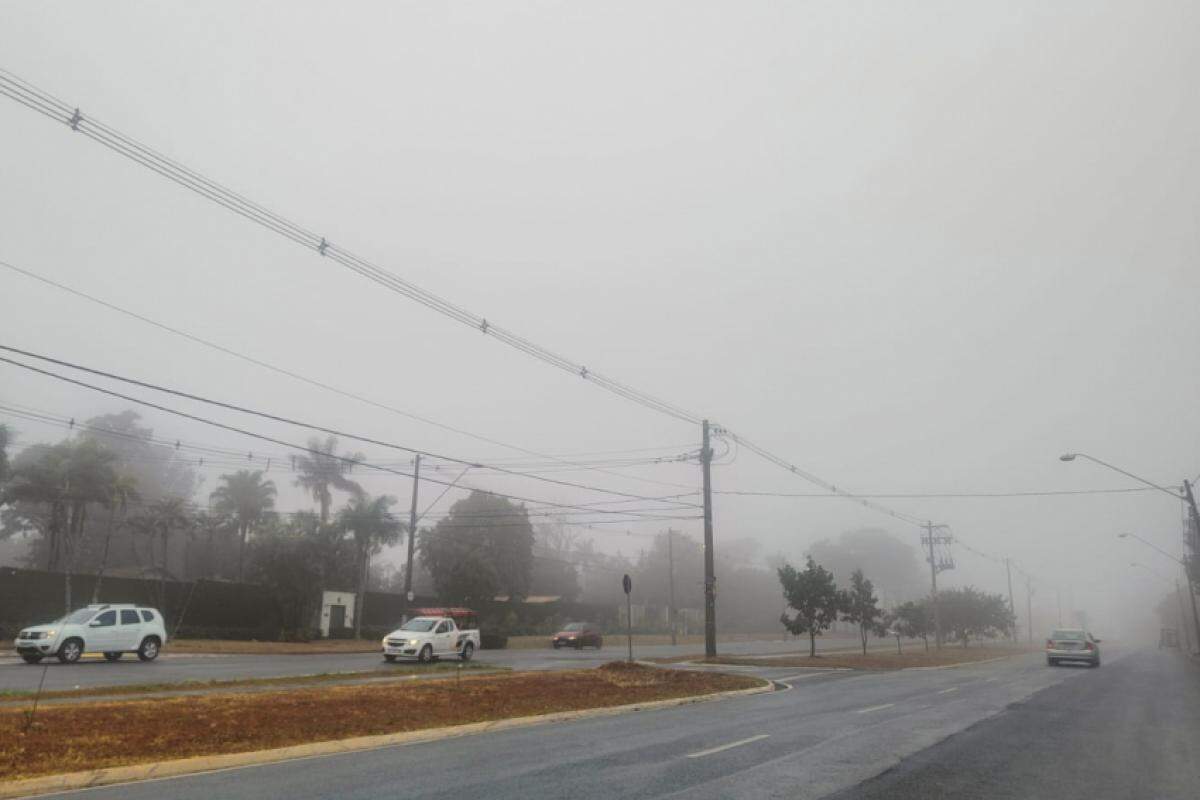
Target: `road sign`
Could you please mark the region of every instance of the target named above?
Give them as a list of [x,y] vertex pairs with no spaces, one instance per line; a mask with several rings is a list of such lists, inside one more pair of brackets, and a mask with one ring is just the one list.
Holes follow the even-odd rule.
[[631,594],[632,582],[630,576],[625,574],[622,581],[623,588],[627,598],[627,623],[628,661],[632,664],[632,622],[631,601],[630,592]]
[[631,592],[632,584],[631,577],[626,573],[623,578],[623,587],[624,591],[628,596]]
[[414,591],[408,591],[406,596],[409,603],[413,602],[415,598]]

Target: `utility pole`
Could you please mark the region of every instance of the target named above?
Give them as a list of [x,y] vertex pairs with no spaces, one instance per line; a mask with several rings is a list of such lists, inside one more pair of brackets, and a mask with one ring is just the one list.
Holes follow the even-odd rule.
[[1058,627],[1062,628],[1062,611],[1061,588],[1056,588],[1057,608],[1057,623]]
[[716,654],[715,585],[711,475],[712,449],[710,445],[710,424],[706,418],[702,423],[702,441],[701,458],[703,481],[704,555],[705,576],[704,581],[705,603],[705,653],[707,658],[714,658]]
[[1010,614],[1013,618],[1012,625],[1010,631],[1010,637],[1015,645],[1017,639],[1015,609],[1014,605],[1012,583],[1010,558],[1005,557],[1005,563],[1007,575],[1008,589],[1010,608]]
[[413,578],[415,541],[417,521],[417,510],[420,466],[421,460],[421,454],[417,453],[415,459],[415,465],[413,479],[412,497],[410,511],[410,522],[409,526],[405,586],[406,602],[411,603],[413,599]]
[[[1197,582],[1191,564],[1200,557],[1200,553],[1196,552],[1196,546],[1200,546],[1200,541],[1191,547],[1192,551],[1190,560],[1186,550],[1182,560],[1185,576],[1187,580],[1187,593],[1191,606],[1193,623],[1197,647],[1200,648],[1200,615],[1198,615],[1194,590],[1194,584]],[[1195,536],[1200,537],[1200,511],[1197,507],[1191,484],[1186,478],[1183,482],[1185,497],[1189,511]]]
[[930,521],[924,526],[927,532],[928,558],[931,570],[931,599],[933,607],[933,611],[935,634],[935,643],[939,650],[942,644],[942,637],[936,577],[938,570],[935,558],[934,543],[934,524]]
[[670,630],[671,643],[673,646],[677,644],[676,635],[675,610],[674,578],[673,555],[673,539],[674,531],[668,528],[668,556],[669,564],[668,577],[669,591],[668,614],[668,622]]
[[1183,630],[1185,642],[1189,654],[1192,649],[1190,632],[1186,623],[1186,615],[1180,587],[1178,580],[1175,580],[1175,586],[1177,601],[1179,606],[1180,622],[1180,628]]
[[1032,596],[1034,592],[1032,584],[1032,579],[1026,576],[1027,602],[1027,640],[1031,646],[1033,642],[1032,629]]

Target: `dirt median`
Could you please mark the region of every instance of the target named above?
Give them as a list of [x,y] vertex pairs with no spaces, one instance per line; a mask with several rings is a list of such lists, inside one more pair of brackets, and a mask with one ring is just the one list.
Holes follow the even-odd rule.
[[470,677],[373,686],[343,686],[245,694],[221,694],[164,699],[76,704],[39,709],[28,731],[26,709],[0,709],[0,781],[203,755],[245,752],[305,743],[417,730],[584,709],[601,708],[751,688],[762,685],[762,681],[744,676],[674,671],[617,663],[590,670]]

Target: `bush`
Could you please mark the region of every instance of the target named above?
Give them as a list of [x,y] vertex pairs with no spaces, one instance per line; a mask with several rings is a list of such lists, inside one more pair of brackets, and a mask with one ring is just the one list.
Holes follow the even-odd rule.
[[489,650],[506,649],[508,637],[506,634],[484,631],[480,634],[480,643],[481,649]]

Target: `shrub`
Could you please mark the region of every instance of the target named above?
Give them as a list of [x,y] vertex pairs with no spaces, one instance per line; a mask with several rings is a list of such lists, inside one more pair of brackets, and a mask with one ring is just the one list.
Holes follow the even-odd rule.
[[502,649],[506,649],[508,636],[504,634],[487,631],[482,631],[480,637],[480,643],[481,649],[489,650]]

